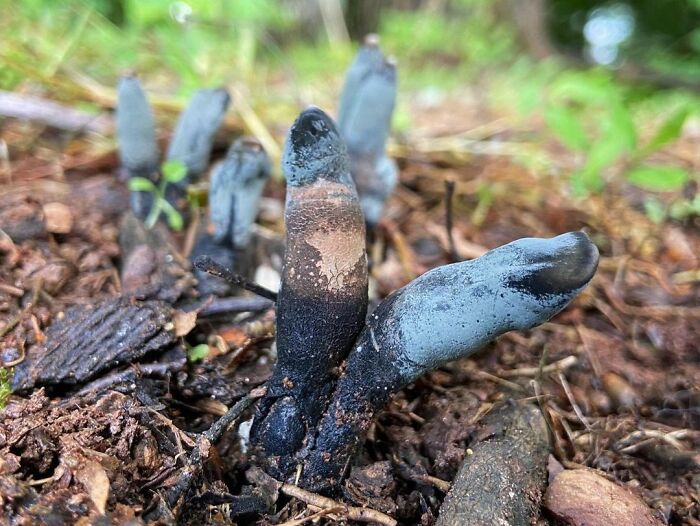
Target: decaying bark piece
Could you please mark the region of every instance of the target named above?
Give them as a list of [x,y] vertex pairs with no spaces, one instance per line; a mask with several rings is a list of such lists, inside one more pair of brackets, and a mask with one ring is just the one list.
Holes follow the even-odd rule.
[[354,185],[350,177],[346,150],[331,119],[318,108],[310,108],[301,113],[292,128],[286,143],[283,166],[288,181],[286,211],[287,242],[281,286],[277,304],[277,338],[278,360],[265,397],[259,405],[250,437],[262,448],[272,473],[285,477],[296,463],[291,457],[301,446],[308,431],[314,427],[323,411],[334,384],[333,371],[345,358],[362,326],[366,314],[368,281],[364,223]]
[[13,385],[15,391],[28,389],[36,385],[80,384],[118,365],[135,361],[151,352],[165,349],[173,344],[176,340],[172,319],[172,309],[167,303],[160,301],[138,301],[125,297],[117,297],[89,306],[76,306],[67,310],[64,317],[51,325],[46,332],[46,344],[30,349],[24,361],[16,367]]
[[132,214],[126,214],[120,225],[119,241],[122,255],[121,274],[122,292],[140,299],[157,299],[173,303],[194,286],[194,278],[188,268],[188,262],[179,256],[167,239],[167,231],[158,225],[152,229],[147,229],[143,223]]
[[591,280],[597,268],[598,251],[583,232],[572,232],[549,239],[525,238],[492,250],[478,259],[440,267],[428,272],[386,298],[371,315],[348,358],[329,407],[319,425],[313,447],[305,461],[301,484],[317,491],[332,491],[340,482],[357,446],[362,442],[376,414],[394,393],[427,372],[449,361],[470,355],[500,335],[511,330],[524,330],[543,323],[564,308]]
[[488,433],[487,438],[469,446],[473,453],[466,457],[441,507],[436,526],[484,525],[505,524],[513,526],[527,526],[534,523],[540,512],[540,503],[547,484],[547,460],[550,450],[550,442],[546,423],[538,407],[530,404],[520,406],[515,403],[507,403],[486,419],[484,432]]

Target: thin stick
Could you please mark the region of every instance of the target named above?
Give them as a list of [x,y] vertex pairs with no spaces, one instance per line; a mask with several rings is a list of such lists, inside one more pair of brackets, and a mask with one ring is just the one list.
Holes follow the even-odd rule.
[[592,432],[591,428],[589,423],[575,399],[568,383],[563,373],[559,371],[558,377],[568,399],[575,413],[581,422],[589,432]]
[[193,265],[198,269],[225,280],[232,284],[250,291],[260,296],[276,302],[277,300],[277,293],[250,281],[235,273],[216,262],[209,256],[203,255],[196,258]]
[[215,316],[223,314],[245,312],[259,312],[267,310],[274,307],[274,302],[266,298],[254,297],[228,297],[224,298],[216,298],[202,308],[198,313],[199,317]]
[[187,460],[187,464],[183,469],[177,481],[168,494],[166,498],[171,508],[175,506],[180,500],[182,496],[186,494],[190,487],[192,482],[201,471],[203,462],[208,458],[210,449],[215,442],[221,437],[226,430],[253,402],[254,398],[249,395],[247,395],[242,398],[220,418],[205,432],[200,435]]
[[397,521],[391,517],[379,511],[368,508],[349,506],[329,498],[313,493],[291,484],[283,483],[280,488],[281,492],[287,495],[298,499],[309,505],[322,509],[339,508],[348,519],[360,522],[375,523],[387,526],[397,526]]
[[[553,372],[563,371],[577,364],[579,359],[575,356],[570,356],[542,367],[541,370],[542,374],[547,374]],[[524,367],[510,370],[499,371],[498,375],[505,378],[522,376],[527,377],[533,377],[538,376],[541,367]]]
[[343,511],[342,508],[333,509],[332,507],[328,509],[323,509],[311,515],[304,517],[290,520],[278,525],[279,526],[300,526],[308,522],[314,521],[317,518],[329,515]]
[[97,379],[83,387],[75,396],[80,397],[87,395],[87,394],[106,390],[120,384],[129,382],[132,383],[139,377],[164,377],[173,372],[177,371],[185,365],[185,360],[180,361],[178,360],[172,362],[166,363],[135,364],[129,368]]
[[446,231],[448,240],[449,254],[452,263],[460,260],[459,256],[456,250],[453,234],[453,198],[455,187],[455,181],[450,179],[445,179],[445,189]]
[[451,483],[436,477],[428,475],[412,475],[411,478],[415,481],[431,485],[438,489],[445,494],[449,492],[451,485]]

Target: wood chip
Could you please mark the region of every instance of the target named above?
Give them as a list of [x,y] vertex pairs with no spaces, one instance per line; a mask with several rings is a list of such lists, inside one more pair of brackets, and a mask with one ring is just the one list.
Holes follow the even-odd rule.
[[545,495],[545,507],[559,520],[570,526],[659,526],[663,523],[654,516],[651,509],[633,492],[608,480],[592,469],[564,470],[554,478]]

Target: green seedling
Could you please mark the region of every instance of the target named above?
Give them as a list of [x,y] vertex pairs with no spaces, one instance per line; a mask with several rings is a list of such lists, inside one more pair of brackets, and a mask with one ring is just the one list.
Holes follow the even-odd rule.
[[187,352],[188,361],[192,363],[198,362],[204,360],[208,355],[210,350],[209,345],[205,344],[200,344],[189,348]]
[[160,181],[156,184],[148,179],[143,177],[132,177],[128,182],[128,186],[129,190],[139,192],[147,192],[153,195],[153,205],[145,221],[147,228],[153,228],[161,215],[163,213],[170,228],[176,231],[180,231],[183,227],[184,222],[181,214],[170,204],[166,198],[166,191],[169,184],[176,184],[183,180],[187,174],[187,169],[184,163],[177,161],[166,161],[161,166],[161,176]]

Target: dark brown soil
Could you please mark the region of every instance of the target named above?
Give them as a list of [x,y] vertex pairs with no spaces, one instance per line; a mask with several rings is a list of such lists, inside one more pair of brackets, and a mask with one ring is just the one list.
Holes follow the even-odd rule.
[[[542,409],[552,433],[553,456],[567,469],[590,467],[634,491],[667,524],[700,524],[700,287],[698,279],[700,238],[697,222],[652,224],[642,212],[639,195],[613,183],[606,194],[575,202],[566,197],[562,181],[534,175],[504,155],[461,158],[442,153],[400,156],[401,180],[371,252],[376,289],[382,297],[428,269],[449,262],[450,249],[445,232],[444,180],[455,180],[454,233],[457,254],[465,259],[522,236],[547,236],[584,227],[602,251],[599,271],[590,287],[558,317],[534,331],[506,335],[471,359],[453,363],[417,381],[395,397],[378,417],[337,501],[386,513],[405,525],[434,524],[446,492],[469,448],[485,437],[483,418],[495,404],[507,399],[535,401]],[[131,340],[138,349],[82,375],[46,368],[34,369],[30,389],[11,396],[0,416],[0,516],[5,524],[136,524],[156,520],[161,523],[278,524],[319,512],[276,488],[251,485],[245,475],[251,466],[237,429],[253,414],[249,408],[214,446],[204,451],[184,500],[171,509],[167,496],[189,468],[188,457],[203,432],[241,398],[266,382],[274,359],[274,311],[187,319],[183,304],[157,312],[155,333]],[[101,309],[121,294],[119,224],[129,202],[112,155],[94,154],[85,139],[60,137],[45,131],[32,146],[15,141],[26,130],[6,121],[0,127],[15,164],[0,178],[0,360],[21,370],[24,359],[40,365],[58,331],[51,325],[71,315],[70,307]],[[265,205],[258,263],[275,268],[280,259],[281,207]],[[70,333],[59,349],[64,356],[83,351],[89,361],[95,341],[80,341],[81,334]],[[184,361],[183,350],[201,343],[210,344],[210,355],[197,364]],[[353,523],[339,507],[319,514],[321,522]],[[187,232],[174,236],[173,244],[183,257],[189,242]],[[269,199],[281,202],[284,190],[279,181],[266,190]],[[80,372],[88,366],[72,357]],[[105,337],[102,348],[118,341]],[[489,204],[480,188],[489,188]],[[158,336],[158,345],[144,346]]]

